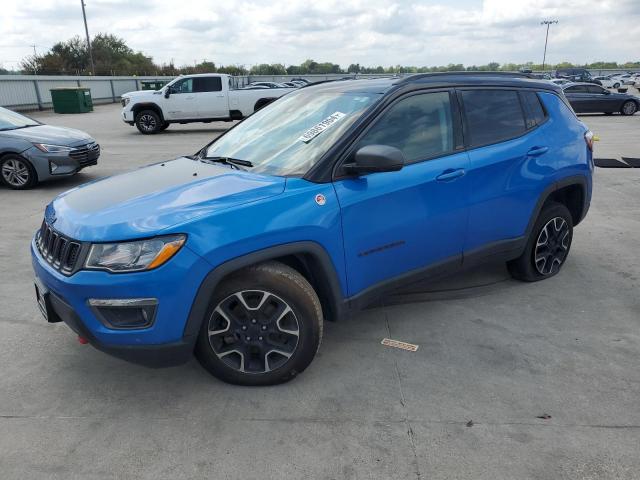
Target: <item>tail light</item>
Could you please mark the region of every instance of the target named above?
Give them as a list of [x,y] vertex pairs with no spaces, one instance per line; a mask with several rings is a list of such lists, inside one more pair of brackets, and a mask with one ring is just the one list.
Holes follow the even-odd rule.
[[593,151],[593,144],[597,139],[594,135],[592,131],[588,130],[584,135],[584,138],[588,148],[591,151]]

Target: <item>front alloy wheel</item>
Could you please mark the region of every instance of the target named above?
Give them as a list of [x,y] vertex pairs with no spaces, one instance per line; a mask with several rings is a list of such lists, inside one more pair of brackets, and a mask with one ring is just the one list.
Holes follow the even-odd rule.
[[637,103],[632,100],[625,102],[622,107],[622,113],[625,115],[631,115],[635,114],[638,108]]
[[135,122],[136,126],[141,133],[146,134],[154,134],[162,130],[163,123],[161,120],[159,114],[152,110],[145,110],[138,113],[135,118]]
[[537,239],[534,254],[534,262],[537,270],[541,275],[548,276],[556,273],[566,258],[568,253],[570,236],[569,227],[566,221],[560,217],[556,217],[548,221],[541,231]]
[[0,162],[0,170],[3,182],[12,189],[26,189],[34,185],[36,181],[35,173],[28,161],[17,155],[11,155],[4,158],[4,160]]
[[230,295],[218,304],[209,318],[208,335],[210,345],[217,357],[228,367],[238,372],[263,374],[283,366],[288,362],[298,345],[299,327],[296,315],[291,307],[281,298],[271,292],[259,290],[244,290]]
[[207,314],[203,320],[195,350],[196,357],[211,374],[226,382],[242,385],[273,385],[291,380],[311,363],[319,347],[322,335],[323,318],[321,304],[315,291],[305,277],[291,267],[276,261],[271,261],[243,269],[224,278],[217,287],[212,297]]

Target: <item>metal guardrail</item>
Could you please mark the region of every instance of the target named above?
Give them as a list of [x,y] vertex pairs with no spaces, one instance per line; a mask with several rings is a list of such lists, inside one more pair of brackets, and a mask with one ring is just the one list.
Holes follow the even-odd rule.
[[[166,76],[57,76],[34,75],[0,75],[0,105],[16,110],[31,110],[51,108],[51,100],[50,89],[65,87],[82,87],[89,88],[94,103],[118,102],[122,94],[141,89],[141,81],[148,80],[155,81],[159,80],[169,81],[176,77]],[[349,77],[356,78],[390,77],[394,74],[327,74],[315,75],[254,75],[233,77],[235,88],[241,87],[255,81],[270,81],[281,82],[288,81],[293,78],[304,78],[311,82],[339,79]],[[591,74],[595,76],[617,73],[624,73],[626,70],[590,70]]]

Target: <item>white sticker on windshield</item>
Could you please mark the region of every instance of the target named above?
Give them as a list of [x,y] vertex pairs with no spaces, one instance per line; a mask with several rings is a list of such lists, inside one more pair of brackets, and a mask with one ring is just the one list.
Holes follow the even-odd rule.
[[332,126],[345,116],[345,114],[341,112],[336,112],[331,115],[320,122],[308,130],[301,136],[297,139],[303,142],[307,143],[324,131]]

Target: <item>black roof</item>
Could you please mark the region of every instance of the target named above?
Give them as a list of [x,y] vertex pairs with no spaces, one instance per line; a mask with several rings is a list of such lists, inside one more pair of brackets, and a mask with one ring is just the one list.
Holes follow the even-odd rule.
[[325,91],[375,93],[385,93],[394,87],[399,88],[406,86],[419,86],[429,88],[472,86],[521,87],[547,90],[558,92],[563,91],[560,87],[546,80],[538,79],[523,73],[501,72],[439,72],[435,73],[418,74],[399,77],[347,80],[338,80],[308,85],[305,89],[317,89],[317,91]]

